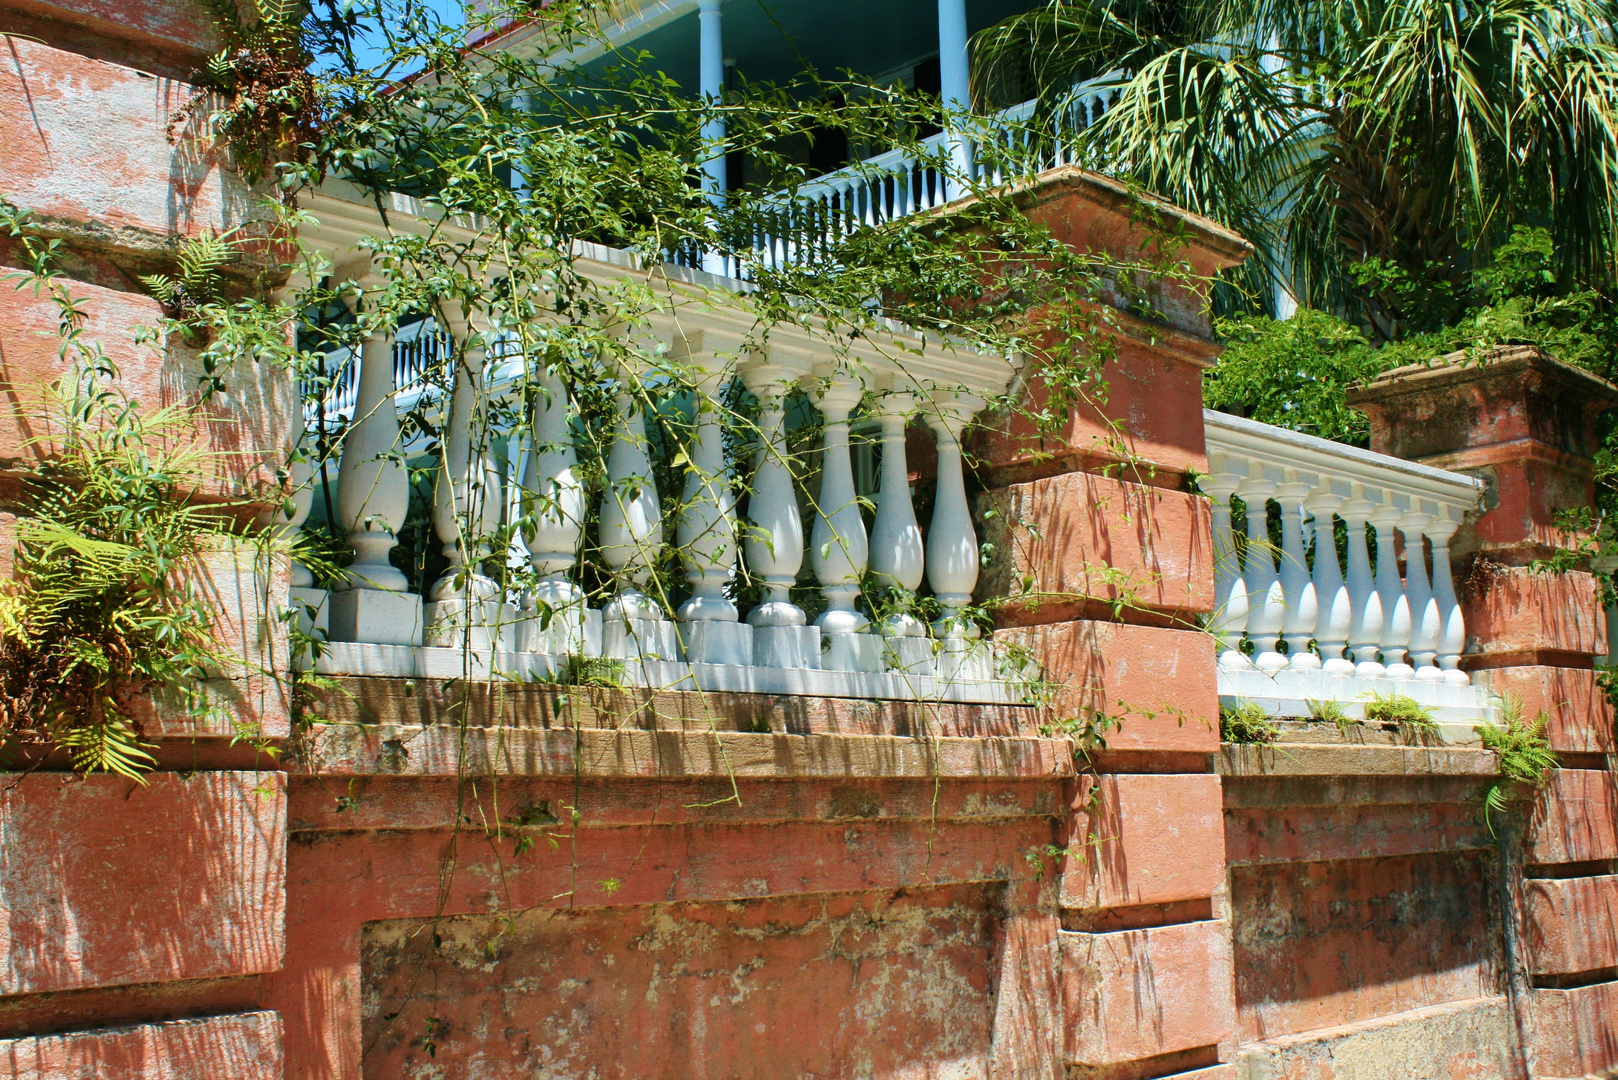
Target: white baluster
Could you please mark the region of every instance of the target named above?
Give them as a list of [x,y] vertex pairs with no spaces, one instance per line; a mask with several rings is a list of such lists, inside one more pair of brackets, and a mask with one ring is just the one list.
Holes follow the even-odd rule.
[[1286,613],[1286,604],[1276,566],[1274,549],[1269,539],[1267,520],[1267,503],[1277,484],[1263,478],[1261,462],[1252,461],[1250,472],[1236,492],[1246,504],[1247,530],[1247,545],[1244,569],[1244,581],[1249,603],[1248,634],[1254,645],[1254,665],[1262,671],[1272,673],[1287,666],[1287,659],[1276,649]]
[[617,583],[617,594],[603,607],[603,654],[613,658],[678,660],[678,637],[660,602],[644,592],[665,541],[661,504],[651,466],[643,403],[635,392],[641,375],[635,360],[625,360],[618,365],[614,398],[616,418],[607,461],[607,486],[600,512],[600,542],[602,558]]
[[587,506],[585,488],[580,474],[570,426],[571,403],[565,381],[556,370],[540,367],[535,373],[535,394],[531,416],[532,443],[522,475],[522,515],[530,521],[523,533],[530,563],[540,577],[525,598],[519,638],[519,649],[556,655],[589,655],[600,652],[600,614],[587,611],[583,590],[568,576],[577,564]]
[[[871,537],[870,570],[885,587],[904,591],[907,606],[922,581],[925,565],[923,541],[912,503],[906,455],[906,423],[915,403],[911,393],[891,391],[876,398],[876,410],[882,430],[881,476]],[[930,675],[932,667],[932,647],[925,624],[907,609],[888,614],[880,624],[885,643],[885,663],[889,669]]]
[[1252,662],[1241,650],[1241,639],[1246,627],[1248,615],[1247,598],[1234,531],[1232,527],[1230,498],[1239,486],[1242,478],[1238,473],[1218,472],[1203,478],[1203,487],[1210,497],[1212,522],[1215,590],[1215,607],[1210,623],[1219,651],[1219,665],[1226,670],[1251,669]]
[[961,435],[983,403],[983,399],[961,393],[935,395],[935,407],[926,417],[936,436],[938,467],[934,511],[926,542],[927,579],[943,613],[933,629],[942,642],[937,658],[938,675],[943,678],[986,679],[994,677],[992,658],[977,626],[960,615],[960,610],[970,604],[979,574],[980,550],[967,499],[961,449]]
[[481,419],[486,347],[466,320],[451,315],[454,380],[449,408],[441,431],[439,463],[434,482],[433,522],[449,566],[427,592],[425,643],[437,647],[467,647],[483,650],[510,646],[500,640],[504,628],[508,633],[516,617],[500,601],[500,585],[482,572],[479,565],[489,554],[487,536],[498,527],[502,508],[502,488],[499,476],[483,445],[488,436]]
[[820,627],[806,625],[806,614],[790,600],[790,591],[802,566],[804,541],[801,518],[787,455],[784,425],[784,397],[799,373],[781,365],[765,363],[744,370],[743,378],[760,403],[760,430],[763,442],[759,450],[748,507],[750,523],[742,542],[748,569],[761,579],[764,597],[747,616],[753,631],[753,663],[757,666],[812,669],[820,666]]
[[1346,578],[1352,613],[1349,647],[1356,664],[1355,672],[1358,676],[1375,678],[1384,675],[1384,668],[1377,658],[1384,619],[1380,596],[1375,590],[1370,565],[1365,528],[1375,505],[1363,497],[1362,489],[1356,483],[1353,498],[1346,500],[1339,511],[1345,522],[1347,533],[1347,569]]
[[[314,471],[305,451],[299,448],[288,465],[287,478],[288,495],[286,502],[272,517],[272,529],[275,536],[292,548],[302,535],[302,526],[312,510],[314,493],[313,482]],[[302,634],[324,640],[329,630],[328,591],[315,587],[313,575],[307,566],[292,557],[289,567],[289,599],[296,623]]]
[[1282,551],[1279,577],[1285,604],[1282,635],[1287,651],[1288,667],[1298,671],[1319,669],[1323,662],[1307,647],[1318,622],[1317,594],[1309,570],[1302,533],[1303,502],[1312,489],[1312,484],[1297,482],[1294,478],[1276,488],[1275,498],[1281,509]]
[[689,662],[746,666],[752,662],[752,627],[740,622],[736,604],[724,594],[734,578],[738,557],[735,499],[730,471],[724,458],[721,396],[729,379],[734,350],[725,356],[715,352],[707,333],[684,338],[679,356],[688,366],[695,391],[695,434],[687,453],[689,461],[677,534],[688,582],[694,591],[678,612]]
[[1445,515],[1434,518],[1425,530],[1432,547],[1433,591],[1442,620],[1443,629],[1438,644],[1437,664],[1444,672],[1444,682],[1455,685],[1469,685],[1471,681],[1467,673],[1458,669],[1458,661],[1466,646],[1466,632],[1463,614],[1455,593],[1449,550],[1450,542],[1459,525],[1452,508],[1446,507]]
[[1377,531],[1378,563],[1375,577],[1377,593],[1381,602],[1384,622],[1379,638],[1381,659],[1385,678],[1406,681],[1414,676],[1414,669],[1405,662],[1405,653],[1410,640],[1411,614],[1397,562],[1396,528],[1405,511],[1389,500],[1385,492],[1383,502],[1374,510],[1370,521]]
[[422,638],[421,598],[407,592],[408,578],[388,560],[409,510],[409,481],[399,442],[399,423],[396,411],[391,329],[378,329],[362,345],[354,418],[343,439],[336,512],[356,556],[330,601],[330,632],[332,640],[420,646]]
[[1406,589],[1411,625],[1409,641],[1409,654],[1416,678],[1426,681],[1442,681],[1442,670],[1436,666],[1437,651],[1443,628],[1442,617],[1431,587],[1426,565],[1424,531],[1431,521],[1431,515],[1413,511],[1406,514],[1399,525],[1404,534],[1406,555]]
[[1315,547],[1313,581],[1317,600],[1316,645],[1322,660],[1322,669],[1327,675],[1345,676],[1354,674],[1354,663],[1343,656],[1353,625],[1353,609],[1350,590],[1344,581],[1337,551],[1333,514],[1344,504],[1344,498],[1323,487],[1312,492],[1305,506],[1314,517]]
[[859,581],[868,564],[868,541],[855,491],[849,445],[849,414],[863,396],[863,382],[857,377],[837,372],[829,377],[814,396],[823,416],[823,443],[821,478],[811,542],[811,562],[827,602],[827,609],[816,621],[824,638],[823,668],[873,672],[880,670],[880,637],[866,632],[870,621],[854,607],[859,594]]

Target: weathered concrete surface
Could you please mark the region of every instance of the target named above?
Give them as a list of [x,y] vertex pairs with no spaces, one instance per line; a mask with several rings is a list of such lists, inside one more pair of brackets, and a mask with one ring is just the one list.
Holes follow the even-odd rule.
[[1126,622],[1133,612],[1206,613],[1213,605],[1209,510],[1206,498],[1085,473],[1069,473],[985,492],[980,535],[993,549],[992,559],[979,583],[978,598],[997,601],[996,616],[1003,625],[1028,625],[1066,621],[1089,615],[1096,604],[1115,605]]
[[872,778],[929,776],[1059,778],[1073,775],[1072,753],[1066,740],[1042,739],[795,735],[730,732],[611,730],[466,729],[377,726],[361,728],[317,723],[308,733],[303,768],[330,777],[379,774],[434,776],[474,775],[599,776],[654,778],[735,776],[753,778],[829,777]]
[[1447,469],[1467,471],[1486,479],[1485,514],[1460,530],[1453,549],[1458,556],[1473,550],[1499,551],[1510,561],[1525,562],[1532,555],[1566,545],[1554,518],[1559,510],[1593,505],[1594,454],[1599,446],[1597,424],[1600,414],[1618,404],[1618,389],[1584,370],[1555,360],[1534,346],[1503,346],[1481,359],[1456,352],[1434,364],[1414,365],[1389,371],[1349,395],[1349,402],[1371,416],[1371,449]]
[[33,32],[35,36],[51,40],[75,51],[109,53],[138,68],[155,59],[153,70],[180,73],[201,66],[207,56],[224,48],[223,37],[206,4],[197,0],[7,0],[0,25],[7,32]]
[[1614,1033],[1614,1018],[1618,1016],[1618,982],[1605,982],[1568,990],[1534,989],[1529,991],[1526,1012],[1528,1021],[1530,1074],[1537,1080],[1577,1080],[1596,1075],[1607,1076],[1618,1069],[1618,1037]]
[[0,1040],[0,1074],[11,1080],[254,1080],[282,1080],[281,1021],[274,1012],[254,1012]]
[[257,194],[243,182],[239,172],[223,167],[222,153],[196,130],[187,130],[176,145],[167,140],[167,126],[196,92],[188,85],[17,37],[10,37],[6,63],[0,66],[0,145],[7,146],[4,193],[14,205],[41,215],[43,227],[96,246],[152,254],[170,247],[170,237],[222,231],[265,216]]
[[1119,726],[1104,733],[1107,747],[1112,750],[1210,752],[1218,750],[1218,715],[1215,655],[1208,638],[1199,632],[1087,620],[996,630],[995,639],[1025,648],[1050,682],[1061,684],[1046,712],[1050,721],[1087,718],[1100,714],[1119,721]]
[[[1063,781],[934,778],[750,780],[717,775],[704,779],[662,780],[539,778],[477,779],[457,793],[452,779],[294,777],[297,828],[289,852],[288,951],[285,969],[266,978],[266,1003],[286,1018],[288,1074],[305,1079],[361,1076],[362,926],[382,920],[430,920],[438,911],[450,916],[675,903],[714,906],[811,894],[913,894],[955,883],[995,883],[1005,915],[996,992],[995,1045],[1026,1046],[1059,1011],[1035,980],[1056,978],[1053,963],[1039,954],[1056,930],[1054,874],[1039,880],[1027,856],[1055,843]],[[452,856],[456,873],[447,879],[442,871]],[[534,823],[514,831],[513,819]],[[443,826],[461,824],[458,837]]]
[[1605,621],[1594,576],[1586,572],[1536,573],[1527,568],[1480,561],[1461,590],[1460,598],[1466,623],[1468,642],[1463,668],[1549,664],[1556,666],[1588,666],[1590,656],[1605,654],[1608,648]]
[[1236,1063],[1238,1080],[1516,1080],[1519,1074],[1514,1052],[1516,1033],[1507,999],[1492,996],[1428,1007],[1367,1021],[1327,1028],[1238,1047]]
[[1216,760],[1220,772],[1229,777],[1339,776],[1355,774],[1395,777],[1422,776],[1489,776],[1497,774],[1497,756],[1491,751],[1474,748],[1371,745],[1341,745],[1281,742],[1269,744],[1224,744]]
[[1561,752],[1610,754],[1616,751],[1614,711],[1596,681],[1596,674],[1593,669],[1534,665],[1490,669],[1474,672],[1473,681],[1504,697],[1514,695],[1520,700],[1523,718],[1532,722],[1542,711],[1548,719],[1546,732],[1553,749]]
[[479,728],[503,727],[570,730],[577,728],[833,735],[871,735],[917,737],[1038,737],[1040,717],[1033,707],[716,692],[506,682],[473,684],[372,677],[332,678],[328,688],[311,688],[311,710],[331,724],[373,723],[387,717],[402,727],[467,724]]
[[1487,881],[1484,855],[1442,853],[1377,859],[1240,866],[1231,871],[1231,905],[1234,939],[1236,999],[1242,1039],[1255,1041],[1399,1013],[1442,1002],[1494,994],[1499,963],[1498,930],[1491,923],[1485,902]]
[[[191,350],[135,344],[138,328],[157,326],[163,317],[159,304],[147,295],[76,281],[66,285],[85,313],[84,341],[97,343],[121,367],[120,390],[150,413],[168,406],[196,408],[182,419],[197,435],[196,448],[204,453],[202,493],[235,501],[246,492],[272,503],[280,499],[275,469],[284,465],[301,421],[296,388],[288,370],[244,358],[222,376],[230,392],[201,403],[198,384],[204,370]],[[68,371],[72,361],[59,356],[58,309],[47,297],[35,297],[31,290],[0,289],[0,470],[22,470],[52,446],[48,440],[56,413],[45,392],[50,384]],[[13,268],[0,265],[0,275]]]
[[278,773],[157,774],[142,785],[116,777],[37,773],[0,791],[0,906],[8,915],[0,927],[0,994],[16,994],[264,972],[279,966],[284,948],[285,777]]
[[1326,861],[1488,848],[1492,841],[1472,802],[1445,802],[1430,803],[1350,804],[1339,805],[1226,807],[1226,858],[1231,865],[1301,861]]
[[1529,879],[1522,884],[1530,972],[1537,975],[1564,975],[1618,968],[1618,875],[1559,879]]
[[1098,934],[1063,931],[1059,937],[1068,1035],[1068,1060],[1071,1065],[1108,1065],[1229,1042],[1234,1029],[1230,976],[1230,928],[1225,922],[1214,920],[1137,930]]
[[[438,950],[416,920],[371,923],[364,935],[366,1077],[473,1074],[495,1080],[548,1076],[738,1078],[897,1076],[980,1077],[994,1070],[996,995],[1017,991],[1018,972],[1003,968],[998,889],[962,884],[896,894],[846,894],[770,899],[718,905],[664,904],[606,910],[456,918],[437,924]],[[1051,956],[1030,955],[1023,978],[1050,979]]]
[[1060,893],[1062,907],[1077,910],[1168,903],[1215,896],[1224,887],[1224,841],[1219,776],[1161,774],[1085,776],[1077,787]]
[[1548,774],[1546,787],[1540,792],[1529,821],[1525,847],[1525,859],[1531,864],[1551,864],[1618,859],[1618,782],[1610,771],[1559,769]]

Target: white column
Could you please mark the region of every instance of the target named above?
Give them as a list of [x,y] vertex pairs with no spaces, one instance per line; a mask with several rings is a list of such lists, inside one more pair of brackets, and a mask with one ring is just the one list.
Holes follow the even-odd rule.
[[509,633],[516,615],[505,612],[499,584],[481,572],[480,563],[489,556],[488,537],[499,525],[502,509],[502,490],[499,475],[487,453],[483,395],[486,348],[481,336],[464,318],[450,317],[454,379],[449,406],[440,433],[439,462],[434,481],[433,523],[449,566],[430,588],[427,595],[425,641],[430,646],[490,649],[511,643],[498,640],[503,627]]
[[[938,29],[942,104],[952,113],[963,114],[970,109],[971,103],[967,24],[965,0],[938,0]],[[962,175],[970,175],[972,163],[970,142],[957,130],[951,138],[950,149],[955,169]],[[954,198],[962,193],[952,189],[947,197]]]
[[1313,486],[1293,479],[1278,486],[1274,496],[1281,509],[1282,549],[1279,577],[1285,605],[1282,634],[1287,651],[1288,667],[1295,670],[1319,669],[1323,662],[1307,647],[1318,622],[1317,594],[1310,574],[1302,532],[1303,503]]
[[1432,547],[1432,584],[1443,627],[1438,646],[1437,661],[1447,684],[1470,685],[1469,675],[1458,669],[1458,661],[1466,646],[1466,632],[1463,615],[1455,593],[1449,549],[1450,542],[1460,522],[1452,515],[1457,512],[1447,507],[1444,516],[1436,517],[1427,527],[1426,532]]
[[820,662],[820,627],[806,625],[806,614],[790,600],[790,591],[802,567],[804,541],[801,517],[788,462],[784,426],[784,397],[799,373],[779,365],[763,364],[745,370],[742,377],[759,401],[761,439],[748,507],[750,526],[744,534],[743,547],[748,569],[762,581],[763,599],[747,616],[753,631],[753,663],[759,666],[818,669]]
[[1250,474],[1236,491],[1246,505],[1247,543],[1244,571],[1244,581],[1249,604],[1247,632],[1254,645],[1253,662],[1260,670],[1271,673],[1287,666],[1287,659],[1276,649],[1285,618],[1286,605],[1276,565],[1274,548],[1269,539],[1267,516],[1268,501],[1277,485],[1262,478],[1262,463],[1254,460],[1250,466]]
[[838,372],[826,380],[815,396],[823,417],[821,479],[817,500],[817,512],[811,536],[811,561],[828,607],[816,622],[827,642],[822,666],[835,670],[877,671],[880,666],[880,638],[865,633],[870,621],[855,608],[860,578],[867,566],[869,554],[867,535],[855,493],[849,445],[849,414],[863,396],[863,383],[856,377]]
[[600,644],[588,640],[584,592],[568,576],[577,563],[587,506],[584,485],[580,477],[570,424],[571,403],[565,382],[556,371],[541,367],[534,374],[536,389],[531,416],[531,444],[522,475],[522,515],[527,521],[523,536],[530,563],[539,578],[525,598],[519,638],[519,649],[556,655],[587,654]]
[[1411,626],[1411,613],[1397,561],[1396,528],[1405,513],[1384,494],[1384,500],[1373,512],[1371,521],[1377,532],[1378,561],[1375,575],[1376,591],[1382,607],[1383,623],[1378,639],[1385,678],[1404,680],[1414,677],[1414,669],[1404,661],[1409,642]]
[[738,555],[735,502],[731,476],[724,457],[721,395],[730,375],[731,358],[717,355],[706,340],[689,338],[682,357],[689,366],[695,392],[695,437],[690,447],[677,536],[692,594],[679,611],[687,657],[692,662],[748,666],[752,659],[752,627],[739,622],[738,608],[725,593],[734,578]]
[[1209,625],[1217,643],[1220,667],[1228,670],[1251,669],[1252,662],[1241,650],[1241,639],[1246,627],[1248,615],[1247,596],[1234,531],[1232,527],[1230,499],[1243,478],[1237,473],[1221,472],[1205,477],[1202,486],[1210,497],[1215,581],[1214,611]]
[[1344,498],[1323,487],[1311,494],[1305,505],[1314,518],[1315,551],[1313,570],[1313,580],[1317,601],[1316,644],[1325,674],[1336,676],[1354,674],[1354,663],[1343,656],[1353,625],[1353,608],[1349,590],[1343,578],[1335,541],[1334,513],[1344,504]]
[[[723,101],[725,75],[723,47],[721,0],[699,0],[699,91],[707,108],[717,110]],[[722,116],[716,114],[706,120],[701,129],[702,148],[703,192],[716,204],[722,203],[727,184],[725,148],[726,142],[726,126]],[[721,276],[726,272],[723,256],[716,251],[703,251],[703,270]]]
[[660,602],[644,592],[665,541],[661,504],[653,476],[642,404],[635,392],[641,373],[633,360],[628,360],[616,370],[615,421],[607,462],[607,486],[600,512],[600,544],[603,562],[612,573],[618,592],[603,608],[603,651],[606,656],[623,659],[678,660],[677,636]]
[[1380,597],[1374,588],[1365,527],[1376,505],[1364,498],[1360,486],[1355,484],[1354,497],[1344,502],[1339,512],[1345,521],[1347,536],[1347,566],[1346,579],[1352,614],[1348,644],[1355,663],[1355,674],[1365,677],[1382,677],[1384,668],[1377,658],[1384,619]]
[[1442,617],[1432,591],[1426,566],[1424,531],[1433,518],[1429,515],[1413,511],[1406,514],[1400,524],[1405,539],[1406,561],[1406,594],[1410,615],[1409,657],[1416,679],[1442,681],[1443,673],[1436,665],[1437,648],[1442,636]]
[[876,410],[882,430],[880,477],[871,541],[870,570],[885,588],[899,591],[902,609],[891,612],[881,621],[885,664],[889,669],[926,674],[932,667],[932,647],[925,624],[910,611],[916,589],[920,586],[925,568],[922,534],[914,513],[906,455],[906,424],[916,402],[909,392],[889,391],[876,398]]
[[990,655],[981,641],[979,627],[960,616],[959,611],[970,603],[979,576],[980,550],[966,495],[960,435],[984,403],[982,399],[963,394],[940,396],[927,419],[936,436],[938,467],[934,511],[927,539],[926,560],[928,581],[943,613],[933,629],[943,643],[937,659],[939,677],[988,679],[994,676]]
[[[405,645],[421,645],[422,619],[420,598],[407,593],[408,579],[388,560],[409,509],[409,480],[402,452],[395,400],[392,329],[374,331],[361,346],[359,382],[353,421],[344,437],[339,471],[336,513],[356,556],[331,600],[330,629],[332,640]],[[371,281],[367,289],[379,288]]]
[[[270,520],[274,535],[292,548],[301,537],[303,525],[312,510],[314,493],[313,484],[314,469],[302,447],[296,450],[288,465],[286,479],[288,495],[284,504]],[[289,601],[299,630],[307,636],[324,639],[329,631],[328,592],[316,587],[310,569],[294,557],[290,559]]]

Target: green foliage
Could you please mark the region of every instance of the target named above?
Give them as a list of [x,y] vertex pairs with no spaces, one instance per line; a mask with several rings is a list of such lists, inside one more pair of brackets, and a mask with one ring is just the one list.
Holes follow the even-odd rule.
[[1492,815],[1507,812],[1510,806],[1512,788],[1518,784],[1536,790],[1544,785],[1546,771],[1558,767],[1559,759],[1550,746],[1547,735],[1548,717],[1542,710],[1532,722],[1525,722],[1521,715],[1520,702],[1508,701],[1504,726],[1484,725],[1476,729],[1484,747],[1497,752],[1501,779],[1485,789],[1481,798],[1484,815],[1493,832]]
[[1391,723],[1426,730],[1436,729],[1436,724],[1431,709],[1422,705],[1409,696],[1391,693],[1389,694],[1367,694],[1363,717],[1367,723]]
[[1339,312],[1379,341],[1449,326],[1460,316],[1469,273],[1519,225],[1546,225],[1554,242],[1556,276],[1609,290],[1614,281],[1611,253],[1618,220],[1618,94],[1618,4],[1611,0],[1422,0],[1388,5],[1252,0],[1053,0],[979,35],[974,51],[980,97],[1038,93],[1043,112],[1058,115],[1089,88],[1081,81],[1105,75],[1117,95],[1101,120],[1076,135],[1077,152],[1094,164],[1233,227],[1258,245],[1260,254],[1239,271],[1247,308],[1259,306],[1276,278],[1288,281],[1304,305]]
[[1354,724],[1354,720],[1346,713],[1341,703],[1333,699],[1318,700],[1309,698],[1306,702],[1310,720],[1318,722],[1328,722],[1334,724],[1341,732]]
[[207,324],[199,318],[202,307],[219,302],[223,283],[222,268],[235,260],[237,253],[229,238],[205,230],[197,236],[182,241],[177,252],[175,275],[159,273],[140,276],[139,280],[163,307],[165,315],[180,326],[191,343],[196,343],[199,333]]
[[1246,700],[1238,700],[1232,705],[1220,705],[1220,737],[1222,742],[1245,744],[1262,744],[1276,742],[1280,735],[1280,728],[1258,704]]
[[128,708],[132,695],[165,687],[197,716],[208,711],[200,683],[229,659],[214,637],[215,612],[183,579],[206,551],[209,539],[228,534],[228,517],[190,505],[189,497],[203,479],[205,458],[177,441],[184,417],[171,409],[144,416],[112,388],[118,372],[108,368],[66,379],[54,387],[57,407],[46,414],[50,454],[28,478],[23,491],[16,581],[0,593],[0,734],[13,744],[65,746],[76,769],[136,776],[151,764]]

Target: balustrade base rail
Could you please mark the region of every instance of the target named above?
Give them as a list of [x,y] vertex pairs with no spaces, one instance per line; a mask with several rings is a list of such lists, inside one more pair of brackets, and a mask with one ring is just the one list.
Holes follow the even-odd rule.
[[[586,661],[593,678],[638,688],[884,700],[907,700],[1006,705],[1024,704],[1017,682],[902,674],[639,660],[611,661],[593,658]],[[312,665],[306,655],[297,666],[323,675],[429,679],[510,680],[536,682],[567,682],[579,677],[580,658],[543,653],[339,642],[327,644]]]
[[1276,718],[1309,719],[1315,702],[1332,702],[1351,720],[1364,720],[1366,705],[1376,696],[1397,695],[1410,698],[1431,712],[1439,740],[1448,745],[1477,745],[1481,740],[1475,729],[1483,724],[1503,725],[1505,716],[1499,700],[1482,687],[1457,685],[1434,680],[1373,678],[1356,675],[1329,675],[1317,670],[1281,670],[1272,674],[1255,669],[1239,670],[1221,668],[1216,679],[1222,708],[1250,702]]

